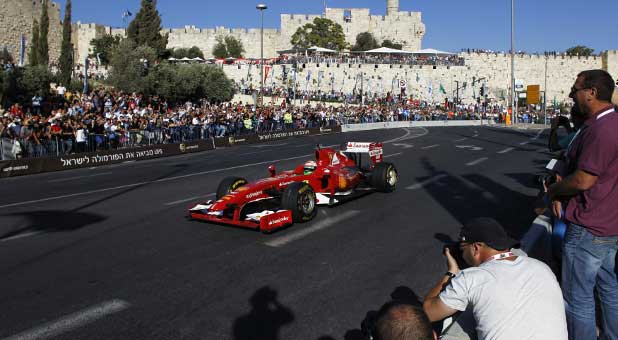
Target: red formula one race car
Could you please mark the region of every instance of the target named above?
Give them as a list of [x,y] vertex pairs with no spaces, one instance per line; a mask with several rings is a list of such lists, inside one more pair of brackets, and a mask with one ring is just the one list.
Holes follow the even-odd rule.
[[370,143],[348,142],[345,151],[337,151],[332,148],[316,148],[315,159],[300,165],[293,170],[276,173],[274,165],[269,166],[270,177],[253,182],[237,177],[228,177],[222,180],[216,192],[216,201],[208,201],[194,205],[189,210],[189,216],[194,219],[255,229],[266,232],[298,222],[307,222],[317,215],[317,205],[327,205],[331,206],[360,195],[376,191],[383,192],[391,192],[395,189],[398,179],[398,174],[394,165],[383,161],[382,143]]

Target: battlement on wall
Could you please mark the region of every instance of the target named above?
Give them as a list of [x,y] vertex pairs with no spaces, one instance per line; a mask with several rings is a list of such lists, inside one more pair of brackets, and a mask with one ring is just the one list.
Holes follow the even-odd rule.
[[[575,60],[586,60],[597,61],[601,60],[602,56],[571,56],[564,54],[550,54],[546,56],[545,54],[540,54],[516,53],[515,56],[516,60],[536,59],[537,60],[548,58],[550,59]],[[459,55],[463,57],[481,58],[500,57],[510,57],[510,53],[502,52],[460,52]]]

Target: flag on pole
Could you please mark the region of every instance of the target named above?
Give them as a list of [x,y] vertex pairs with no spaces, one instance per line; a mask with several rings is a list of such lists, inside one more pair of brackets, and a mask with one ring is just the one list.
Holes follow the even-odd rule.
[[431,98],[433,94],[433,85],[431,80],[428,86],[428,94]]
[[132,14],[130,11],[126,10],[125,10],[122,15],[123,20],[124,19],[133,15]]
[[26,48],[26,39],[24,34],[22,34],[21,37],[20,56],[19,61],[19,65],[20,67],[24,65],[24,61]]
[[439,91],[444,94],[446,94],[446,91],[442,84],[440,84]]

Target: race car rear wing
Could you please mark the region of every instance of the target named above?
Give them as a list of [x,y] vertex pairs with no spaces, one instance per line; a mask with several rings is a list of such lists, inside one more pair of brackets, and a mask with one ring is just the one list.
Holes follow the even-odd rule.
[[349,153],[361,153],[359,154],[365,153],[369,154],[371,160],[372,166],[383,161],[383,147],[382,143],[368,142],[347,142],[344,152]]

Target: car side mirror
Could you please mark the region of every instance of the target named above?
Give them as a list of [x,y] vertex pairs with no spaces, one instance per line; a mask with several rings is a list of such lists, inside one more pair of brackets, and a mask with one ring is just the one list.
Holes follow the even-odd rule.
[[268,170],[270,174],[271,177],[274,177],[276,174],[276,170],[274,165],[270,165],[268,168]]

